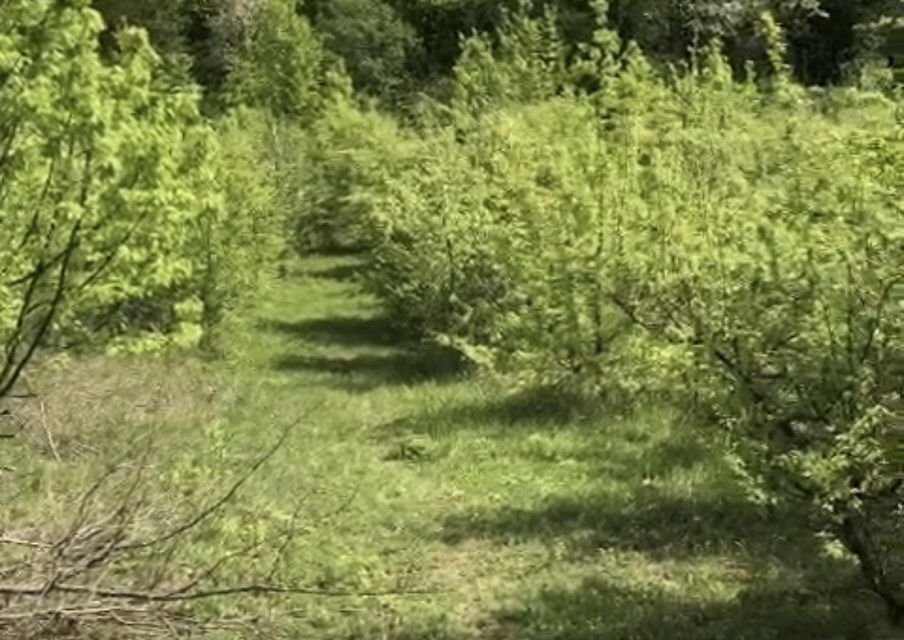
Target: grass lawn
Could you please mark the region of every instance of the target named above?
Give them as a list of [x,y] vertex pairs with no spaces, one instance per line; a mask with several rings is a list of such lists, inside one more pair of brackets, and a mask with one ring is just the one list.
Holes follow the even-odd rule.
[[[402,343],[355,279],[361,264],[353,257],[305,259],[253,311],[233,336],[229,358],[215,363],[169,358],[154,362],[104,359],[70,362],[31,381],[45,400],[22,410],[31,426],[16,439],[0,442],[0,532],[60,524],[76,494],[113,456],[147,441],[153,465],[147,484],[160,503],[160,518],[205,501],[294,423],[286,445],[245,487],[228,513],[203,528],[177,559],[187,568],[248,542],[265,541],[291,526],[295,534],[289,544],[237,558],[224,571],[236,581],[282,557],[275,574],[281,581],[328,590],[424,592],[373,597],[306,596],[208,601],[196,605],[209,614],[265,616],[286,637],[305,639],[679,640],[862,639],[882,612],[862,589],[854,565],[806,530],[798,514],[757,506],[744,495],[719,452],[718,434],[700,432],[673,412],[654,407],[628,415],[586,412],[542,395],[510,391],[501,382],[467,376],[447,352]],[[222,637],[244,637],[241,632],[222,632]]]

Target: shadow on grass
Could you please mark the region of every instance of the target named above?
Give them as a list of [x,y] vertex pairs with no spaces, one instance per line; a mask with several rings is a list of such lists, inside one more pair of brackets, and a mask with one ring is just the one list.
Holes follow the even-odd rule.
[[262,324],[265,329],[296,339],[326,346],[353,347],[391,347],[399,344],[405,340],[393,327],[387,317],[342,316],[289,322],[277,320],[265,320]]
[[708,553],[765,554],[794,561],[796,556],[810,554],[818,545],[804,511],[789,506],[769,508],[750,503],[723,457],[707,439],[707,432],[673,409],[649,407],[618,415],[604,405],[591,406],[576,396],[556,395],[553,389],[535,389],[474,404],[465,403],[435,408],[382,425],[378,436],[427,436],[441,442],[448,435],[472,429],[483,437],[498,438],[507,456],[527,462],[536,473],[558,474],[556,464],[575,465],[595,479],[592,484],[582,483],[582,490],[560,492],[528,506],[478,507],[450,514],[442,521],[441,541],[453,545],[469,539],[488,539],[506,543],[536,540],[560,543],[577,555],[592,554],[601,549],[637,551],[665,557],[685,557]]
[[[497,395],[481,402],[453,403],[430,407],[420,412],[383,424],[378,431],[385,436],[418,434],[433,436],[441,436],[453,432],[474,430],[486,435],[508,436],[517,431],[536,431],[549,432],[559,429],[573,429],[605,415],[605,409],[575,395],[560,393],[553,389],[535,388],[512,394],[499,387]],[[494,390],[491,386],[486,394],[493,394]]]
[[752,582],[733,598],[705,602],[663,587],[626,588],[601,578],[584,579],[572,588],[548,589],[509,609],[497,613],[492,624],[496,627],[493,637],[532,640],[849,640],[867,638],[868,621],[864,603],[845,595],[829,585],[817,591],[790,584],[778,578]]
[[[728,476],[720,483],[717,473],[687,495],[668,485],[666,480],[643,482],[643,472],[620,452],[608,458],[597,450],[599,486],[548,497],[535,506],[480,507],[450,514],[443,520],[439,540],[453,546],[475,539],[506,546],[540,542],[556,552],[563,561],[593,566],[603,557],[639,553],[654,574],[638,568],[637,577],[620,578],[614,585],[601,576],[574,587],[527,594],[524,601],[496,616],[490,637],[534,640],[659,639],[674,638],[698,640],[748,638],[754,640],[865,638],[866,610],[882,613],[859,592],[862,586],[856,569],[847,561],[833,559],[821,553],[822,543],[805,511],[789,506],[767,508],[750,503]],[[705,446],[681,440],[659,442],[643,453],[644,463],[667,479],[671,468],[695,468],[708,453]],[[736,572],[741,591],[735,598],[715,577],[713,587],[707,587],[705,568],[685,598],[668,572],[681,567],[724,567],[726,576]],[[700,602],[709,593],[723,593],[723,603]],[[651,584],[636,592],[637,582]]]
[[604,414],[609,409],[578,394],[551,387],[535,387],[513,394],[508,394],[481,404],[460,406],[447,411],[448,420],[465,424],[478,424],[493,423],[508,427],[517,426],[534,426],[553,427],[557,425],[572,425],[590,420]]
[[465,366],[458,353],[435,348],[425,347],[416,351],[397,351],[384,355],[361,355],[339,357],[289,355],[281,357],[273,365],[279,371],[330,375],[328,385],[340,389],[356,392],[366,392],[383,386],[404,385],[410,386],[431,382],[455,379],[464,374]]
[[555,497],[536,509],[505,508],[494,511],[473,511],[451,515],[443,523],[442,539],[448,544],[456,544],[468,539],[493,539],[506,543],[536,540],[561,542],[575,554],[582,556],[608,550],[644,552],[652,557],[672,559],[717,554],[747,559],[768,557],[793,563],[812,559],[819,544],[791,509],[759,509],[739,497],[688,499],[657,495],[660,490],[651,488],[633,495],[617,494],[580,497]]
[[[508,640],[860,640],[871,637],[869,628],[882,618],[882,609],[862,591],[858,574],[849,563],[820,556],[814,537],[799,529],[791,513],[756,515],[745,503],[730,501],[697,503],[649,498],[615,506],[606,502],[558,501],[539,511],[504,510],[491,517],[454,518],[446,522],[447,543],[453,544],[464,536],[490,536],[507,545],[521,538],[569,538],[604,556],[609,551],[639,551],[645,558],[636,569],[617,563],[609,571],[595,570],[596,560],[586,556],[588,569],[569,579],[571,568],[511,595],[500,608],[487,614],[479,635],[460,635],[461,640],[479,637]],[[457,637],[442,626],[431,634],[420,631],[390,637],[406,640]]]
[[458,352],[435,345],[417,343],[408,340],[395,329],[387,317],[379,316],[341,316],[310,319],[293,322],[271,319],[262,321],[262,328],[320,348],[316,354],[286,354],[276,359],[273,365],[277,371],[330,375],[329,384],[340,389],[363,392],[383,386],[420,384],[425,382],[447,380],[459,377],[467,371],[467,364]]
[[[321,268],[311,269],[302,272],[302,274],[310,278],[325,280],[333,280],[342,282],[355,281],[359,281],[367,266],[365,262],[355,262],[337,264]],[[351,253],[345,255],[354,256],[357,254]]]
[[653,583],[629,586],[601,577],[586,578],[567,585],[558,585],[514,596],[508,603],[480,619],[478,632],[456,630],[455,621],[448,619],[419,622],[411,618],[399,626],[388,629],[384,627],[357,637],[397,640],[475,640],[479,638],[494,640],[862,640],[870,638],[874,609],[865,599],[850,595],[845,580],[831,579],[814,591],[778,575],[752,580],[735,594],[711,592],[703,598]]

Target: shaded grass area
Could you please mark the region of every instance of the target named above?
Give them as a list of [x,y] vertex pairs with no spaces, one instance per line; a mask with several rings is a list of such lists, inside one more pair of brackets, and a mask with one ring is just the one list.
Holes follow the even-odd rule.
[[688,590],[681,592],[667,587],[628,585],[622,580],[588,578],[574,587],[545,590],[530,599],[525,607],[502,613],[498,619],[501,626],[518,638],[563,638],[586,640],[593,638],[650,639],[669,637],[695,639],[760,639],[837,637],[842,638],[861,638],[863,630],[859,623],[843,615],[844,601],[838,600],[833,605],[826,595],[810,593],[776,582],[759,583],[719,602],[707,602]]
[[279,357],[274,364],[275,369],[280,372],[308,374],[327,374],[329,378],[325,384],[348,390],[366,392],[380,387],[392,385],[411,385],[457,377],[462,368],[456,354],[438,349],[433,350],[404,352],[388,354],[341,356],[337,357],[289,355]]
[[[401,338],[357,281],[362,263],[353,256],[307,258],[251,311],[248,324],[233,337],[233,357],[220,363],[134,367],[120,361],[104,361],[95,370],[66,366],[45,381],[56,388],[85,389],[108,381],[124,366],[143,383],[107,388],[78,405],[64,394],[47,405],[48,416],[62,418],[78,407],[88,414],[82,426],[66,433],[68,458],[54,461],[33,415],[30,436],[0,447],[0,465],[18,470],[0,477],[9,490],[0,506],[0,522],[6,528],[65,510],[71,487],[102,466],[106,454],[151,431],[159,444],[157,494],[193,505],[270,442],[287,422],[300,421],[285,450],[253,481],[234,510],[195,542],[194,558],[208,558],[230,543],[269,534],[298,509],[302,534],[284,551],[280,577],[293,583],[331,589],[427,591],[415,597],[249,600],[206,603],[202,612],[214,615],[254,615],[273,622],[267,637],[406,640],[775,639],[868,639],[880,609],[862,590],[854,565],[808,529],[799,510],[758,506],[747,497],[721,453],[720,439],[663,407],[648,406],[633,412],[595,408],[548,391],[514,391],[503,381],[470,376],[455,355],[438,348],[413,346]],[[264,557],[237,561],[226,576],[241,576]],[[104,423],[103,439],[90,426]],[[92,447],[68,444],[99,439]]]

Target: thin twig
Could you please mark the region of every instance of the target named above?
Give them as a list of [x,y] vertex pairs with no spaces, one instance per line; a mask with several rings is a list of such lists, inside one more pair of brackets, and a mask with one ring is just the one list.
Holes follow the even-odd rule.
[[48,424],[46,407],[44,402],[42,400],[39,404],[41,417],[41,425],[51,452],[54,458],[57,462],[61,462],[61,457],[51,430]]
[[[177,592],[153,592],[138,590],[125,590],[101,588],[79,584],[55,583],[50,592],[65,594],[82,594],[112,600],[128,600],[136,602],[150,602],[165,603],[193,601],[226,596],[278,594],[324,597],[394,597],[433,595],[444,591],[419,589],[415,590],[392,589],[384,590],[328,590],[315,588],[253,583],[184,593]],[[0,595],[11,597],[45,597],[48,593],[43,585],[24,587],[9,585],[0,585]]]
[[34,548],[45,550],[52,549],[53,545],[48,543],[39,541],[3,536],[0,539],[0,545],[18,546]]
[[218,499],[185,522],[164,534],[148,540],[119,545],[116,550],[129,551],[150,548],[168,541],[190,530],[218,511],[226,504],[232,500],[238,492],[264,464],[268,462],[281,448],[298,422],[294,422],[285,428],[276,443],[252,464],[230,488]]

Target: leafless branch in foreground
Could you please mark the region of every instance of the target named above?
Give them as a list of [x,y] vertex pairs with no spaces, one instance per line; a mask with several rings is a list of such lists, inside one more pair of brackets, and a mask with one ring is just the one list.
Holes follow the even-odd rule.
[[[277,566],[302,528],[296,523],[302,508],[297,506],[287,527],[270,538],[223,552],[205,566],[186,567],[179,555],[190,547],[197,533],[227,510],[247,483],[286,444],[295,424],[286,427],[273,445],[250,463],[225,491],[205,505],[177,519],[177,524],[158,524],[161,518],[142,488],[150,474],[150,445],[111,464],[77,499],[71,520],[57,532],[31,533],[0,532],[0,639],[75,637],[97,628],[116,628],[129,636],[178,637],[214,629],[254,629],[256,621],[199,619],[190,612],[189,604],[205,599],[272,596],[363,597],[418,595],[431,592],[401,588],[368,591],[330,590],[276,581]],[[276,556],[263,576],[244,582],[231,582],[225,571],[232,561],[266,551]]]

